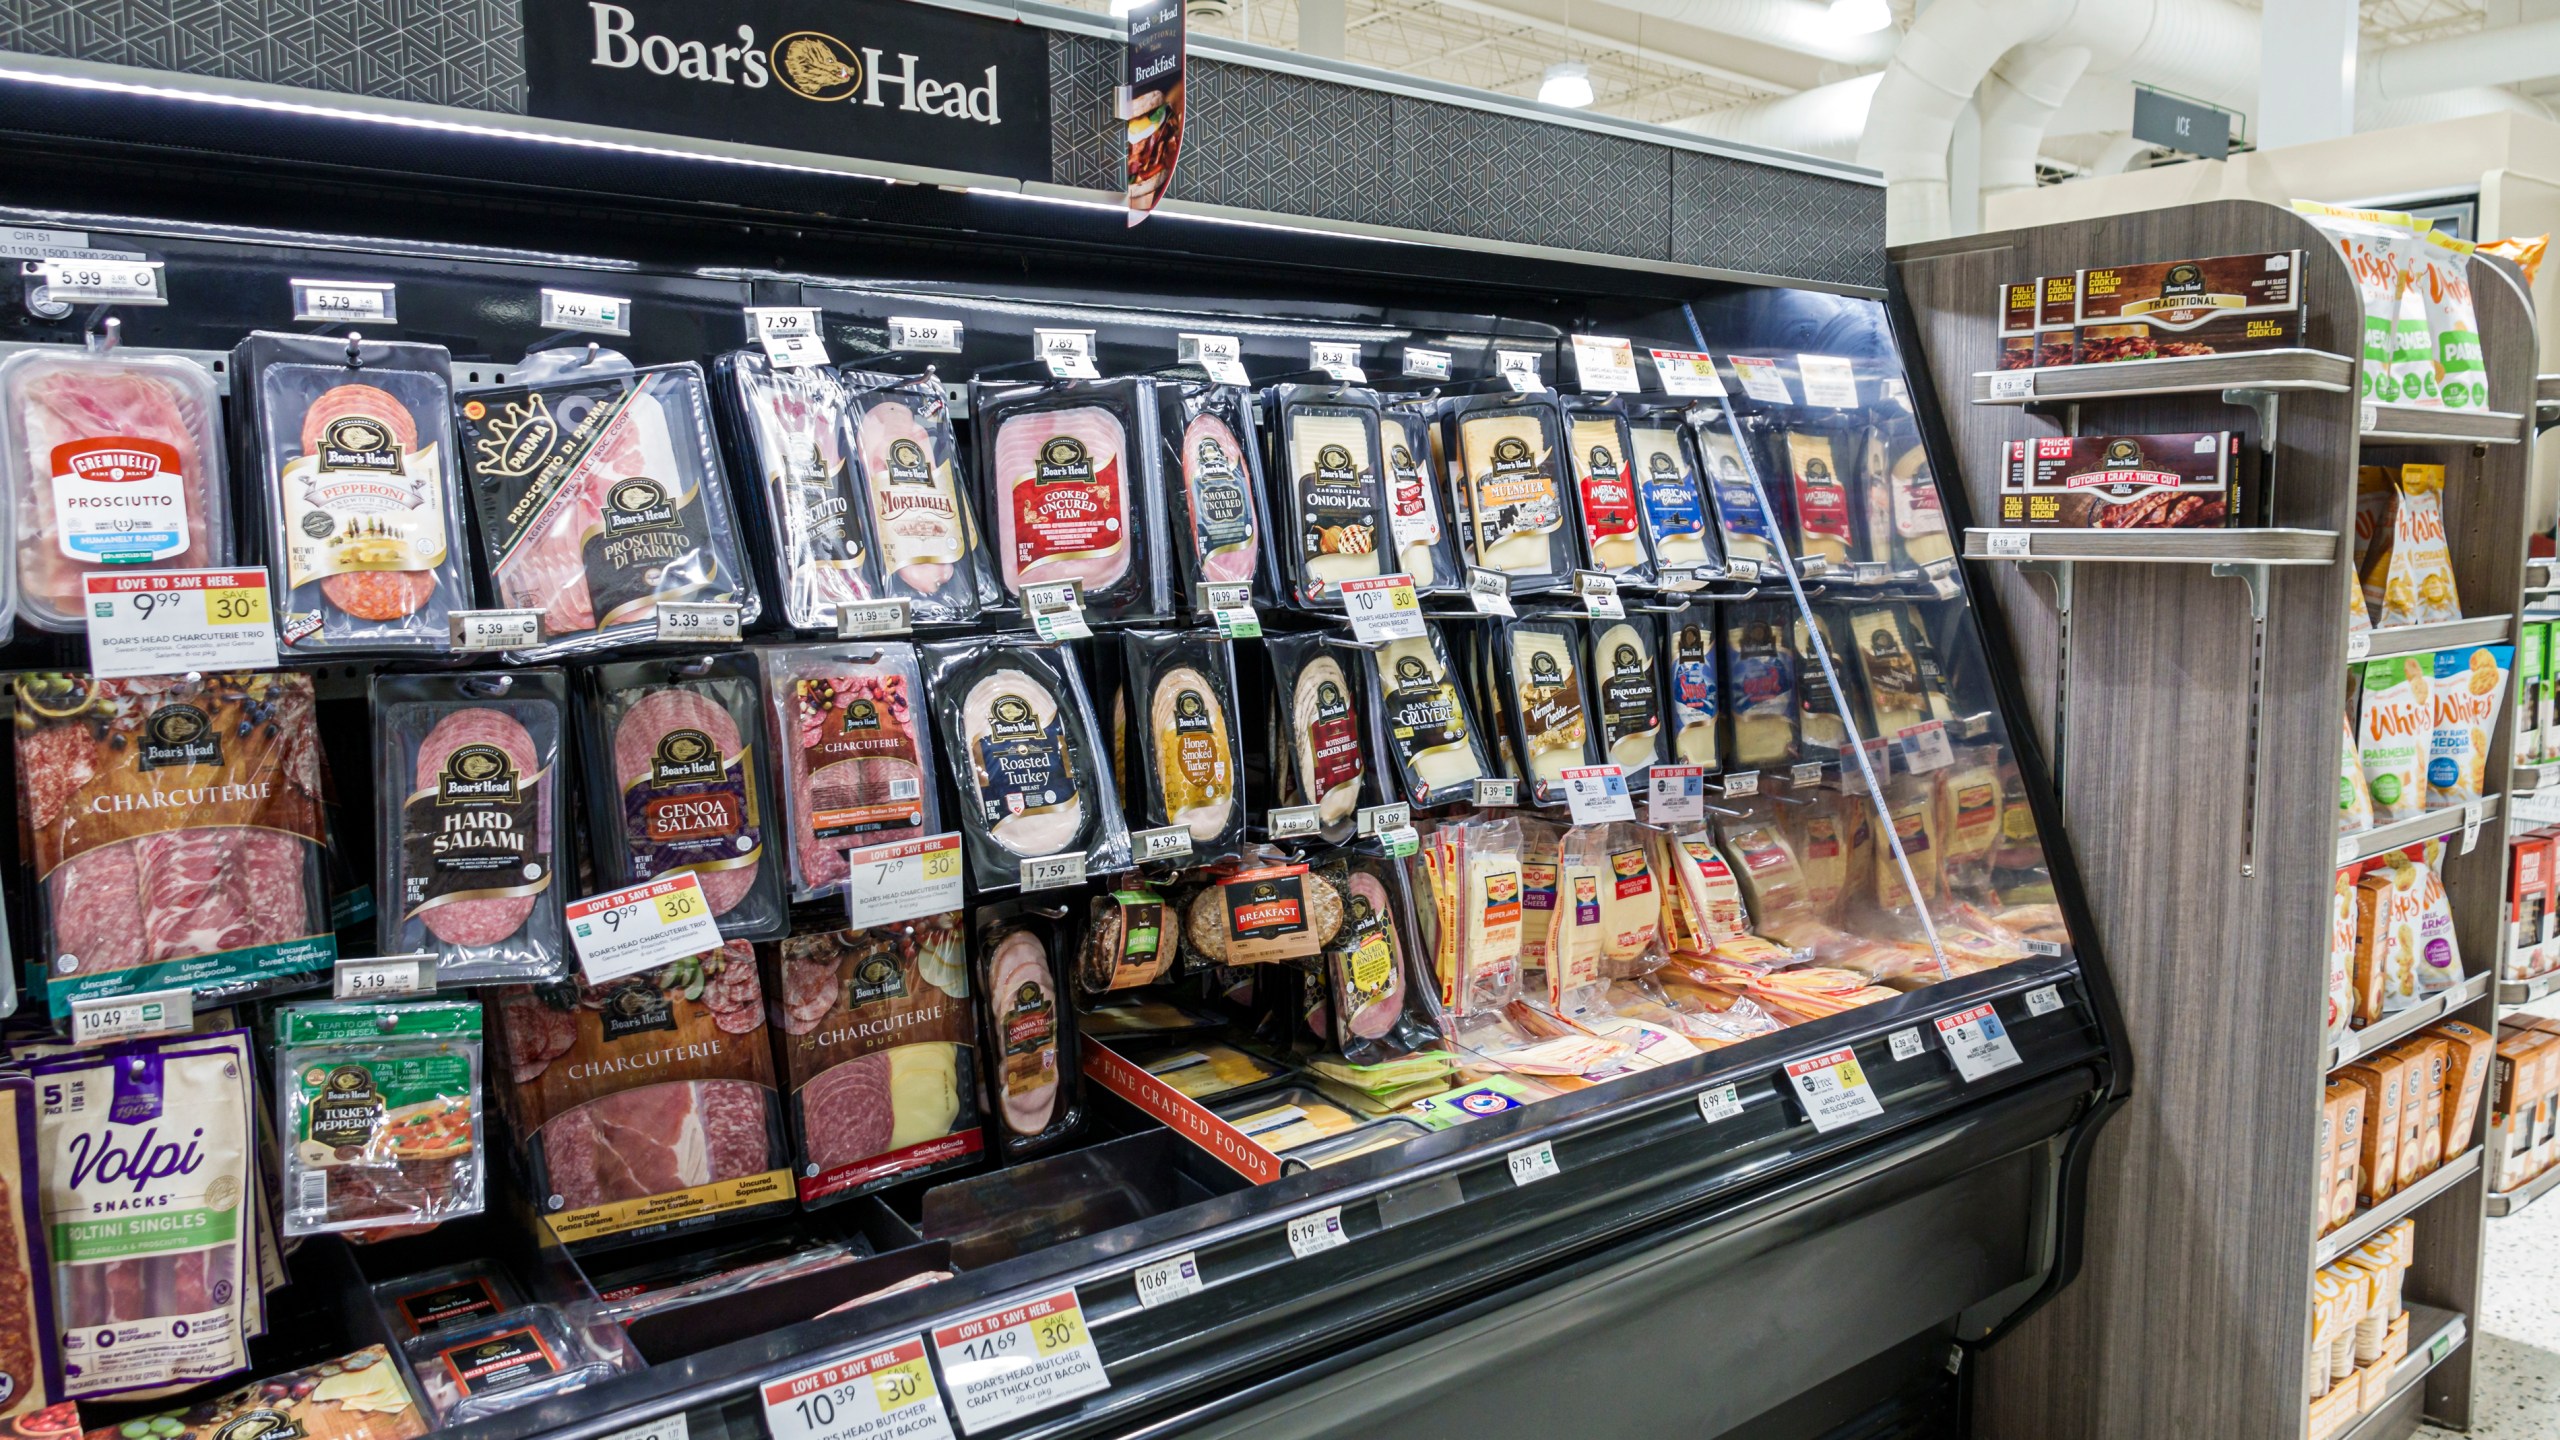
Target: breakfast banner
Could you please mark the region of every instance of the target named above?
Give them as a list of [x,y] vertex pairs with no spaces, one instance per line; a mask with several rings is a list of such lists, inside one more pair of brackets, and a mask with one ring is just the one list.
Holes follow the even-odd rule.
[[1128,123],[1127,198],[1130,226],[1140,223],[1167,195],[1179,153],[1184,119],[1184,74],[1186,39],[1185,0],[1144,0],[1128,14],[1129,31],[1124,76],[1118,95],[1120,116]]

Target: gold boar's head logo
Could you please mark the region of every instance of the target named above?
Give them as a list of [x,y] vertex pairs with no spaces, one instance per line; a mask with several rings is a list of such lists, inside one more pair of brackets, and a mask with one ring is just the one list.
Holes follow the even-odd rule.
[[832,36],[817,32],[794,32],[776,41],[770,52],[775,73],[785,88],[804,98],[822,102],[845,99],[859,89],[863,80],[863,64],[854,50]]

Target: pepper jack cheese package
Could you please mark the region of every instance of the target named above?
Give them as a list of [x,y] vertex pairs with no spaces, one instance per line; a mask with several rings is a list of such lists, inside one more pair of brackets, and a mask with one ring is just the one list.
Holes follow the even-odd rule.
[[1572,619],[1532,619],[1503,628],[1495,640],[1501,712],[1528,791],[1523,798],[1539,808],[1565,804],[1564,770],[1598,764],[1597,729],[1587,697],[1583,665],[1583,623]]
[[1578,552],[1567,476],[1576,468],[1566,459],[1565,416],[1551,395],[1488,395],[1448,400],[1442,414],[1442,451],[1464,509],[1466,563],[1506,574],[1514,594],[1544,593],[1569,587]]
[[2462,618],[2444,525],[2442,505],[2445,471],[2442,465],[2411,463],[2399,466],[2393,487],[2388,531],[2377,531],[2374,550],[2363,574],[2364,597],[2378,627],[2428,624]]
[[1839,432],[1799,429],[1784,431],[1784,446],[1791,480],[1790,507],[1795,521],[1795,552],[1807,575],[1823,573],[1823,569],[1844,570],[1853,562],[1856,539]]
[[2431,807],[2457,805],[2481,798],[2485,792],[2486,766],[2515,648],[2506,644],[2457,647],[2436,652],[2434,659],[2434,721],[2427,765],[2427,800]]
[[1360,387],[1283,385],[1266,392],[1271,418],[1273,512],[1284,534],[1283,555],[1295,602],[1303,608],[1340,610],[1342,582],[1391,573],[1394,539],[1382,460],[1382,415],[1376,394]]
[[1655,575],[1623,405],[1616,400],[1581,397],[1567,402],[1568,437],[1577,511],[1581,517],[1582,563],[1629,581],[1650,585]]
[[2416,655],[2369,661],[2363,668],[2358,733],[2359,759],[2372,802],[2372,822],[2386,824],[2421,814],[2427,806],[2423,780],[2428,751],[2433,739],[2435,712],[2432,656]]
[[2241,452],[2236,432],[2197,432],[2149,435],[2050,437],[2010,442],[2000,501],[2001,524],[2012,527],[2095,528],[2213,528],[2231,525],[2243,512]]
[[1422,637],[1393,640],[1368,654],[1372,702],[1402,794],[1415,806],[1428,808],[1471,798],[1473,781],[1489,773],[1471,710],[1453,672],[1439,626],[1427,624]]

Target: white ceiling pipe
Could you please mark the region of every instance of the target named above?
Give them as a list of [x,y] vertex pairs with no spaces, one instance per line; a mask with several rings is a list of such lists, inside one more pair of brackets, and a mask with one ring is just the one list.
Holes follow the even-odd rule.
[[1880,71],[1772,100],[1731,107],[1668,122],[1674,128],[1734,141],[1847,160],[1855,158],[1874,94],[1881,75]]
[[2476,86],[2499,86],[2560,75],[2560,20],[2549,20],[2399,46],[2368,46],[2361,68],[2357,93],[2383,100],[2394,100]]
[[1980,186],[1985,201],[2001,193],[2034,188],[2037,183],[2037,163],[2048,123],[2091,63],[2091,52],[2084,47],[2035,45],[2016,48],[1986,77],[1978,96],[1981,119]]
[[2480,115],[2505,113],[2551,118],[2549,107],[2511,90],[2485,85],[2387,99],[2358,95],[2357,130],[2370,131]]
[[1881,65],[1894,53],[1899,37],[1891,26],[1863,35],[1844,34],[1822,0],[1605,0],[1615,8],[1660,17],[1702,29],[1761,42],[1784,49],[1856,66]]

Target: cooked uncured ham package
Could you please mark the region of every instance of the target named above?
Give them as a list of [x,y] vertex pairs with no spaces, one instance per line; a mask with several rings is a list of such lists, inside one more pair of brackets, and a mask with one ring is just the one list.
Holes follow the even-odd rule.
[[1870,445],[1880,452],[1895,561],[1899,568],[1922,568],[1951,563],[1956,556],[1936,481],[1916,425],[1906,417],[1893,417],[1870,432]]
[[1359,677],[1359,649],[1318,636],[1271,634],[1263,640],[1274,670],[1274,707],[1269,729],[1281,762],[1277,767],[1279,803],[1285,807],[1316,806],[1324,838],[1338,844],[1350,838],[1358,809],[1368,789],[1367,692]]
[[930,376],[893,376],[842,370],[857,492],[866,504],[882,595],[910,599],[916,620],[931,625],[975,621],[993,591],[983,536],[964,486],[947,402],[938,380]]
[[1098,875],[1129,864],[1129,836],[1109,767],[1096,763],[1105,753],[1090,700],[1076,666],[1056,647],[1020,639],[979,639],[922,646],[925,684],[934,701],[938,732],[957,787],[972,882],[983,889],[1012,883],[1026,859],[1074,852],[1084,856],[1087,874]]
[[1124,684],[1137,741],[1131,790],[1136,813],[1148,828],[1180,825],[1190,833],[1195,865],[1232,853],[1243,838],[1245,816],[1240,787],[1241,736],[1236,715],[1236,684],[1231,644],[1199,633],[1124,632],[1120,637]]
[[1382,438],[1388,520],[1393,542],[1394,567],[1413,576],[1418,592],[1431,593],[1463,586],[1463,570],[1458,561],[1454,527],[1448,523],[1442,467],[1434,451],[1433,404],[1410,403],[1387,406],[1383,413]]
[[764,695],[757,659],[749,652],[733,651],[724,655],[609,663],[580,672],[590,855],[604,884],[621,885],[684,871],[695,873],[724,938],[775,939],[787,928],[787,897],[782,868],[770,853],[776,817],[769,777]]
[[483,1142],[482,1007],[476,999],[400,1003],[322,1002],[285,1006],[276,1016],[275,1080],[281,1149],[282,1231],[288,1237],[332,1232],[413,1233],[484,1209],[486,1167]]
[[1058,1147],[1080,1127],[1083,1115],[1077,1026],[1063,972],[1073,962],[1062,923],[1068,911],[1015,900],[975,911],[972,982],[977,992],[988,1086],[987,1133],[992,1152],[1009,1163]]
[[1667,590],[1693,590],[1707,583],[1695,574],[1699,567],[1721,568],[1721,559],[1694,450],[1678,410],[1637,408],[1628,418],[1630,457],[1647,539],[1653,551],[1660,586]]
[[0,360],[0,476],[6,479],[16,544],[0,555],[0,634],[13,600],[16,613],[47,631],[78,632],[85,626],[83,571],[205,568],[229,563],[233,547],[217,384],[209,371],[192,360],[114,350],[37,347]]
[[201,1005],[271,992],[327,970],[336,956],[321,854],[325,845],[313,685],[308,675],[272,672],[101,681],[76,672],[31,672],[17,676],[14,726],[21,815],[37,886],[38,935],[52,1016],[67,1016],[74,999],[192,986]]
[[448,613],[475,605],[452,429],[450,354],[443,346],[254,332],[233,351],[234,397],[244,407],[259,470],[250,488],[258,499],[280,643],[292,652],[443,651],[451,647]]
[[859,930],[826,930],[796,934],[763,948],[764,978],[793,1147],[798,1196],[805,1206],[834,1202],[971,1162],[983,1149],[977,1090],[979,1037],[969,990],[967,927],[962,912]]
[[378,941],[383,954],[433,953],[440,986],[507,980],[539,982],[561,978],[570,961],[561,912],[573,864],[567,759],[568,683],[558,669],[376,676],[371,683],[377,781]]
[[1567,402],[1568,441],[1584,565],[1648,586],[1655,574],[1643,512],[1643,499],[1633,462],[1633,449],[1622,404],[1614,398],[1577,397]]
[[635,368],[612,352],[550,351],[528,356],[509,386],[470,390],[459,397],[460,429],[493,605],[539,611],[542,641],[521,658],[547,658],[654,641],[660,602],[735,603],[748,626],[761,614],[760,594],[746,565],[712,431],[704,372],[690,363]]
[[1541,593],[1569,587],[1578,552],[1570,499],[1564,415],[1551,395],[1462,396],[1445,402],[1442,412],[1442,452],[1464,511],[1466,564],[1503,572],[1515,593]]
[[1104,619],[1163,618],[1169,614],[1169,530],[1160,511],[1164,495],[1160,400],[1153,379],[1138,377],[1099,381],[1064,381],[1032,387],[977,386],[973,403],[980,507],[994,536],[995,571],[1004,604],[1018,604],[1026,585],[1071,580],[1081,583],[1087,612]]
[[1237,387],[1212,385],[1197,389],[1164,387],[1170,400],[1165,427],[1177,436],[1174,517],[1182,532],[1173,548],[1186,589],[1201,583],[1255,583],[1262,579],[1262,564],[1268,545],[1262,497],[1259,425],[1251,394]]
[[52,1272],[48,1264],[39,1167],[40,1150],[33,1081],[24,1074],[0,1075],[0,1159],[10,1167],[0,1178],[0,1382],[6,1385],[5,1398],[0,1398],[0,1420],[13,1419],[59,1400],[53,1378],[58,1373]]
[[1394,567],[1380,440],[1381,412],[1375,393],[1355,386],[1281,385],[1268,390],[1274,457],[1274,512],[1288,538],[1282,547],[1287,582],[1298,606],[1340,610],[1342,582],[1389,573]]
[[1414,806],[1428,808],[1472,798],[1472,782],[1489,773],[1470,705],[1458,684],[1438,625],[1428,624],[1421,638],[1395,640],[1368,654],[1371,698],[1403,796]]
[[794,901],[812,900],[840,889],[847,876],[846,850],[934,833],[940,829],[931,738],[914,647],[898,641],[759,648],[768,702],[768,731],[790,835],[791,890]]
[[619,1244],[659,1235],[787,1213],[795,1201],[782,1111],[766,1029],[766,1002],[752,945],[733,939],[720,949],[600,986],[505,987],[491,993],[508,1076],[499,1092],[524,1156],[535,1206],[563,1241]]
[[712,384],[737,446],[732,456],[749,516],[759,516],[771,567],[766,571],[787,624],[797,629],[834,630],[838,602],[872,599],[879,589],[877,556],[868,533],[869,508],[858,494],[862,481],[852,465],[846,387],[825,367],[776,369],[759,350],[725,353],[712,363]]

